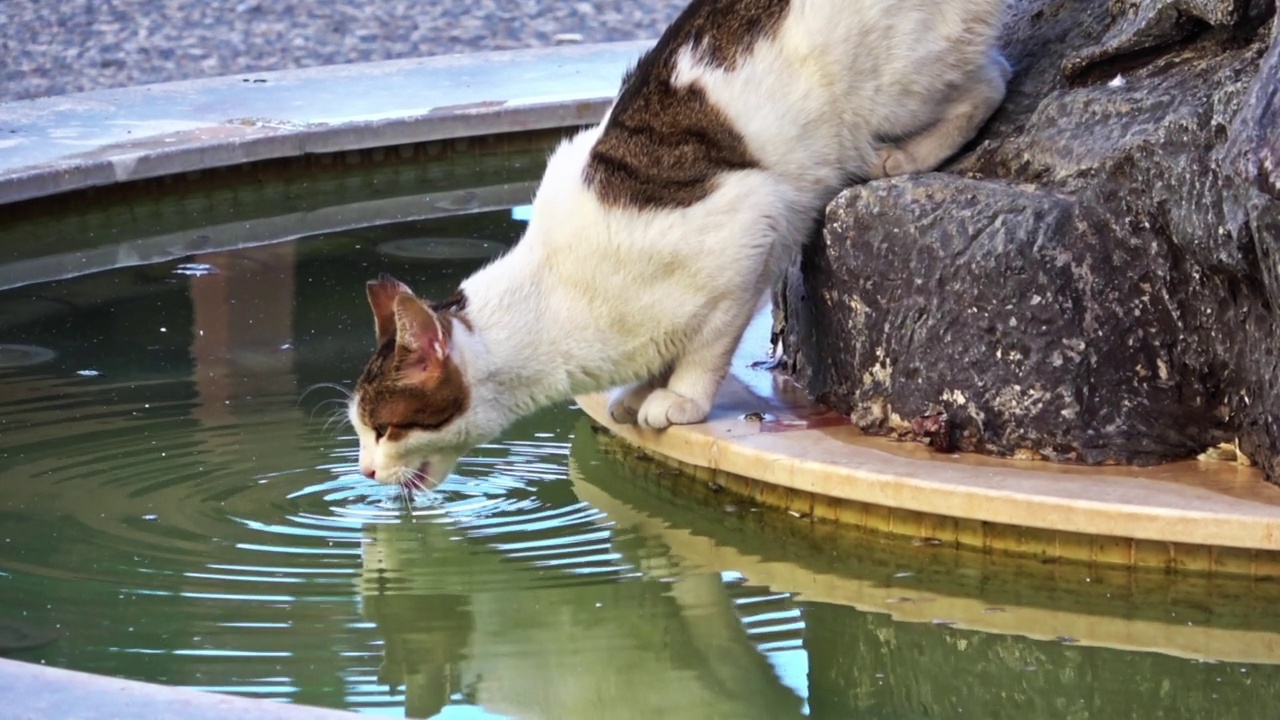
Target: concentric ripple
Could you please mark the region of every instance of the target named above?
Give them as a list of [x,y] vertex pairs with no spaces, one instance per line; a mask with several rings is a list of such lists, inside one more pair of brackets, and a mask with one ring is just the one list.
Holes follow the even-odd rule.
[[[40,652],[47,662],[180,684],[263,696],[300,699],[311,681],[297,675],[323,659],[343,676],[362,677],[376,668],[411,618],[395,609],[405,603],[450,606],[456,630],[469,622],[454,598],[518,594],[643,579],[617,547],[637,540],[617,531],[606,514],[574,498],[568,479],[569,433],[539,429],[478,450],[446,483],[406,505],[396,489],[370,482],[357,473],[355,436],[327,429],[289,394],[263,394],[223,403],[213,412],[188,377],[131,378],[67,376],[56,371],[5,376],[6,387],[21,389],[4,400],[4,490],[0,513],[0,586],[16,589],[2,594],[0,620],[57,638]],[[380,694],[365,688],[354,694],[375,705],[398,701],[385,683]],[[576,416],[562,408],[536,424],[566,429]],[[349,707],[346,696],[319,701]]]
[[[474,450],[443,485],[405,501],[398,489],[368,481],[357,472],[357,441],[340,422],[345,383],[357,374],[373,344],[362,282],[391,269],[428,297],[445,297],[471,268],[461,259],[440,268],[378,254],[378,245],[404,237],[505,237],[514,230],[508,213],[402,223],[110,272],[0,293],[0,343],[48,349],[39,363],[0,368],[0,654],[52,665],[224,692],[408,717],[689,718],[907,717],[920,714],[1017,718],[1061,715],[1217,717],[1219,696],[1270,718],[1280,701],[1273,588],[1214,577],[1210,588],[1162,577],[1137,601],[1149,578],[1119,577],[1094,568],[1007,566],[934,547],[896,549],[886,540],[844,536],[786,515],[763,513],[599,440],[572,406],[552,408],[517,424],[497,442]],[[1146,634],[1237,664],[1191,664],[1183,656],[1108,647]],[[1086,706],[1075,684],[1083,677],[1112,678],[1127,674],[1154,680],[1106,687]],[[967,629],[928,608],[971,610]],[[1089,628],[1137,618],[1112,640]],[[1092,646],[1041,637],[1084,635]]]
[[[57,354],[44,364],[0,370],[0,483],[0,652],[67,667],[199,688],[337,707],[384,709],[426,716],[448,704],[481,704],[497,712],[521,692],[488,683],[493,693],[480,703],[478,677],[546,678],[545,667],[596,652],[599,687],[623,685],[624,657],[638,657],[651,681],[683,687],[652,710],[664,715],[708,700],[701,675],[667,659],[654,628],[692,625],[686,615],[711,612],[723,621],[707,642],[724,643],[723,632],[760,662],[775,650],[750,638],[718,575],[693,567],[698,582],[672,584],[687,569],[658,539],[638,533],[580,498],[570,472],[570,444],[579,412],[557,407],[519,424],[499,442],[476,449],[443,485],[405,501],[398,489],[368,481],[357,472],[358,442],[349,430],[324,418],[344,401],[331,383],[353,375],[367,349],[363,333],[351,346],[307,345],[306,338],[328,338],[332,313],[313,316],[256,297],[273,285],[236,281],[271,270],[271,256],[207,258],[220,272],[200,275],[164,273],[153,304],[59,318],[23,330]],[[104,353],[100,324],[116,323],[113,351]],[[715,667],[724,663],[690,644],[681,651]],[[534,713],[573,717],[581,712],[561,707]],[[41,292],[79,296],[78,290],[55,287]],[[202,308],[206,295],[226,305]],[[246,337],[227,337],[231,326]]]
[[[348,254],[313,265],[299,265],[289,244],[191,258],[168,267],[129,269],[0,294],[0,313],[26,318],[34,296],[45,314],[6,329],[5,343],[49,347],[42,363],[0,370],[0,650],[56,665],[175,684],[338,707],[410,706],[421,702],[398,691],[422,663],[456,655],[476,640],[474,603],[566,593],[573,598],[605,586],[640,588],[669,579],[643,575],[624,551],[652,543],[617,529],[604,513],[577,499],[568,475],[570,429],[580,416],[564,406],[516,427],[500,442],[477,449],[446,483],[405,503],[397,490],[368,481],[357,472],[357,440],[341,425],[324,421],[344,400],[334,387],[354,376],[367,353],[367,309],[359,296],[331,304],[329,286],[359,289],[372,268],[384,269],[388,260],[354,233],[339,238]],[[470,267],[459,261],[418,289],[429,296],[454,286]],[[453,688],[429,702],[456,703],[466,699]],[[218,268],[216,273],[174,272],[197,266]],[[394,228],[373,233],[379,241],[398,236]],[[623,590],[619,597],[648,597],[650,591]],[[611,612],[626,613],[626,602],[610,602]],[[438,639],[423,646],[422,631]]]

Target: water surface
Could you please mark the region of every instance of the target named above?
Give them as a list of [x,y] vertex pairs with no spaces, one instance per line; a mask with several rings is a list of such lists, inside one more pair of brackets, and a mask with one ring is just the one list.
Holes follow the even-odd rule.
[[[405,506],[395,491],[359,476],[356,440],[340,418],[342,395],[372,348],[373,328],[363,293],[364,280],[389,270],[427,296],[443,297],[484,260],[485,243],[447,244],[453,238],[507,245],[519,235],[522,215],[488,202],[529,193],[528,168],[458,187],[238,219],[231,207],[211,230],[187,227],[207,212],[145,212],[149,229],[116,214],[110,255],[71,248],[53,265],[31,252],[0,265],[0,279],[41,269],[43,282],[13,282],[0,296],[0,445],[0,651],[17,659],[174,685],[398,716],[573,718],[1056,718],[1271,718],[1280,704],[1280,630],[1274,581],[1145,572],[1010,559],[862,534],[751,506],[643,458],[597,432],[572,404],[549,408],[463,461],[447,484]],[[403,248],[421,240],[427,260],[404,257]],[[75,258],[114,269],[81,271]]]

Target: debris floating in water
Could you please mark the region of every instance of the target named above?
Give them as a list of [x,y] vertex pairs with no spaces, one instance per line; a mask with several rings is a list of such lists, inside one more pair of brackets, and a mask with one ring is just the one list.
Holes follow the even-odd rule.
[[215,274],[219,272],[218,268],[210,264],[204,263],[184,263],[177,266],[174,270],[174,274],[184,275],[197,277]]

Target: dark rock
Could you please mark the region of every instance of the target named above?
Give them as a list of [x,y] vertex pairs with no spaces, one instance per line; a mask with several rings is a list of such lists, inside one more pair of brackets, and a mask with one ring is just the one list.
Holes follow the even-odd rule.
[[1121,58],[1182,40],[1207,26],[1213,28],[1233,27],[1244,18],[1250,0],[1112,0],[1111,7],[1113,20],[1105,37],[1099,42],[1067,58],[1063,65],[1063,73],[1069,77],[1080,76],[1097,63]]
[[954,439],[953,430],[949,416],[945,413],[940,412],[929,415],[922,415],[912,420],[910,427],[911,434],[919,438],[925,438],[930,447],[940,452],[949,453],[956,449]]
[[[912,418],[945,412],[961,450],[1089,463],[1150,463],[1190,456],[1210,445],[1239,438],[1241,449],[1280,482],[1280,201],[1280,40],[1274,34],[1273,3],[1199,0],[1116,1],[1110,23],[1107,2],[1024,2],[1011,22],[1007,54],[1016,68],[1008,99],[970,151],[941,173],[873,182],[848,189],[829,207],[823,239],[809,245],[784,284],[785,327],[782,332],[789,370],[814,394],[872,432],[912,435]],[[1177,30],[1189,17],[1198,31]]]

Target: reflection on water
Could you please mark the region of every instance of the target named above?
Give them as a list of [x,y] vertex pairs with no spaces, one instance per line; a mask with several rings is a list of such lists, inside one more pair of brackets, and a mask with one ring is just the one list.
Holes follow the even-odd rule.
[[[575,527],[564,530],[564,547],[521,559],[504,553],[451,557],[440,550],[459,543],[448,523],[418,527],[402,524],[380,525],[370,539],[360,586],[365,614],[386,632],[385,653],[375,686],[403,688],[410,716],[429,716],[459,698],[499,715],[517,717],[707,717],[708,708],[717,708],[727,717],[795,717],[803,708],[803,698],[781,681],[768,660],[800,646],[804,623],[787,594],[741,584],[739,577],[703,572],[677,578],[664,567],[650,576],[635,566],[618,565],[624,558],[606,523],[599,534]],[[557,532],[549,529],[538,544],[555,545]],[[804,691],[804,671],[801,663],[798,689]],[[591,548],[591,534],[605,547]],[[591,577],[569,580],[585,569]],[[637,537],[628,544],[643,552]]]
[[211,690],[414,717],[626,718],[951,717],[1271,717],[1280,699],[1280,628],[1274,583],[1013,561],[859,535],[749,508],[601,439],[571,406],[548,409],[460,464],[455,478],[405,508],[395,490],[364,480],[356,470],[356,440],[329,416],[342,407],[340,390],[361,366],[372,340],[362,281],[383,269],[411,279],[422,293],[442,297],[481,259],[423,263],[378,253],[378,245],[410,237],[512,239],[521,226],[504,212],[404,222],[272,245],[207,253],[0,292],[0,343],[48,348],[39,364],[0,368],[0,653],[35,662]]

